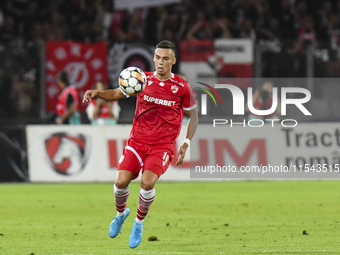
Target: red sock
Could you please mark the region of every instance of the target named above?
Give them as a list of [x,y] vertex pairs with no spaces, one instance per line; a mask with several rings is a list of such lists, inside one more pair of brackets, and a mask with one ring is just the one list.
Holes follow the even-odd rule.
[[155,188],[151,189],[153,190],[147,190],[141,189],[139,197],[139,205],[137,215],[137,219],[141,221],[145,218],[153,201],[154,201],[155,195]]
[[116,209],[118,213],[118,215],[124,213],[126,208],[126,204],[129,194],[129,187],[123,188],[125,189],[120,189],[115,186],[117,185],[114,185],[114,189],[115,201]]

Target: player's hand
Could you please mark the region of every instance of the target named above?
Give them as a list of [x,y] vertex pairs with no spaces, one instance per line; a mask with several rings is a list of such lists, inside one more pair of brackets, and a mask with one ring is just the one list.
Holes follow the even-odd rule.
[[187,147],[188,149],[188,145],[189,144],[185,143],[180,147],[178,154],[176,155],[179,157],[177,163],[176,161],[176,166],[181,166],[183,165],[183,161],[186,153]]
[[96,90],[87,90],[84,95],[83,98],[83,103],[91,101],[93,98],[97,97],[98,91]]

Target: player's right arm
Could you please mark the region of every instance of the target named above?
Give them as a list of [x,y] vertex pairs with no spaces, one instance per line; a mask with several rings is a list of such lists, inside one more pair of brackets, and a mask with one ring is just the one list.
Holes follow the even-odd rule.
[[87,90],[84,95],[83,99],[83,103],[91,101],[94,98],[100,98],[107,101],[116,101],[120,99],[125,97],[125,96],[119,88],[115,89],[107,90],[104,91],[92,90]]

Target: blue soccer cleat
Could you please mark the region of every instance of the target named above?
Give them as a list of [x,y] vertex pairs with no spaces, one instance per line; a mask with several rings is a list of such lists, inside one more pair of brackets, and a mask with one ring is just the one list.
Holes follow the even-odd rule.
[[130,248],[135,248],[140,244],[142,240],[142,236],[144,221],[140,224],[137,223],[135,219],[134,223],[130,237],[129,244]]
[[113,218],[113,220],[110,225],[109,231],[109,235],[111,238],[115,238],[120,232],[123,224],[125,220],[130,214],[130,209],[128,208],[126,208],[125,215],[121,216],[117,216]]

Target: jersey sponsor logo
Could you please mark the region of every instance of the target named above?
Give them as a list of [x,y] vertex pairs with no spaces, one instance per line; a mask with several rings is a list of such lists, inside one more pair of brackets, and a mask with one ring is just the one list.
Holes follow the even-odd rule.
[[177,92],[179,88],[175,85],[172,85],[171,87],[171,91],[174,93],[176,93]]
[[168,106],[174,106],[176,102],[175,101],[171,101],[162,99],[156,98],[146,95],[144,95],[143,99],[146,101],[157,104]]
[[49,136],[45,141],[45,148],[47,156],[48,162],[51,166],[58,174],[65,175],[72,175],[80,173],[84,168],[87,162],[90,148],[89,141],[90,138],[85,136],[81,134],[77,135],[73,135],[65,133],[54,133]]

